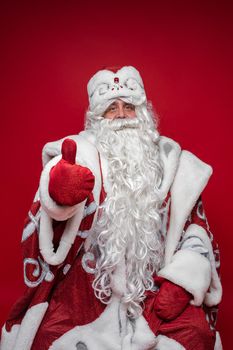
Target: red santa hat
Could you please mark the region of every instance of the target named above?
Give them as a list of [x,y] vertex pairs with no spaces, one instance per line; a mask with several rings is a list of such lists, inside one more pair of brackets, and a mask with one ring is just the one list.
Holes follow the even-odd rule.
[[121,98],[135,105],[140,105],[146,101],[146,96],[142,79],[138,70],[131,66],[125,66],[119,69],[116,67],[106,68],[95,73],[89,81],[87,85],[87,88],[89,99],[90,110],[93,111],[96,107],[108,102],[110,103],[116,99]]

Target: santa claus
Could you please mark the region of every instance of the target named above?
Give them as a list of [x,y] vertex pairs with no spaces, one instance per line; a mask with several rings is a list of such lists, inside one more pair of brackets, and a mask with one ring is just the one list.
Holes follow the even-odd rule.
[[178,143],[158,134],[156,117],[151,105],[147,100],[142,79],[135,67],[126,66],[120,69],[105,69],[96,73],[88,82],[89,108],[86,115],[85,131],[45,145],[43,152],[43,168],[39,188],[25,223],[22,240],[24,256],[24,276],[26,287],[25,294],[14,306],[2,331],[1,350],[152,350],[175,349],[222,350],[219,334],[215,329],[217,306],[221,300],[222,290],[218,274],[219,264],[219,252],[209,228],[203,207],[201,195],[212,173],[212,168],[188,151],[182,151]]

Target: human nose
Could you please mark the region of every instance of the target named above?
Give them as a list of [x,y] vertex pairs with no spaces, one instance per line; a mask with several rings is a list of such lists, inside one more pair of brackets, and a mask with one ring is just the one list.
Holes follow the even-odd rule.
[[118,108],[118,118],[125,118],[125,115],[123,106],[120,105]]

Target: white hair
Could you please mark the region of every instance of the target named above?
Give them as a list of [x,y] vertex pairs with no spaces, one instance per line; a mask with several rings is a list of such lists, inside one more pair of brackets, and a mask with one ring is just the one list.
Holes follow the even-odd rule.
[[152,109],[144,104],[136,108],[136,118],[117,119],[113,120],[105,119],[101,115],[91,112],[87,113],[86,127],[96,133],[97,147],[101,153],[108,159],[108,181],[110,189],[102,206],[102,214],[95,227],[93,237],[93,250],[97,251],[96,273],[93,286],[96,295],[103,303],[108,303],[112,293],[111,278],[119,262],[124,258],[126,263],[126,292],[121,299],[127,306],[127,314],[133,318],[138,317],[142,312],[142,304],[146,290],[152,290],[154,286],[153,275],[160,267],[163,254],[163,246],[161,238],[161,224],[160,209],[162,202],[158,189],[162,181],[163,169],[160,159],[158,146],[159,134],[156,127],[156,119],[153,118]]

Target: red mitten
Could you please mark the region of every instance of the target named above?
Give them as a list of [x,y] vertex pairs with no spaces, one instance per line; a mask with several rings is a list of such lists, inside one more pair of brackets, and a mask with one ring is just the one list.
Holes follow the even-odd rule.
[[157,296],[155,302],[155,311],[158,317],[166,321],[174,319],[180,315],[184,310],[189,303],[193,296],[183,288],[165,279],[161,279],[160,276],[158,281],[161,285]]
[[87,168],[79,165],[75,163],[76,151],[77,147],[76,142],[70,139],[65,139],[62,144],[62,159],[51,169],[50,174],[49,189],[49,193],[51,197],[57,204],[61,205],[65,205],[72,206],[81,202],[87,198],[89,194],[93,189],[94,185],[94,176],[91,171]]

